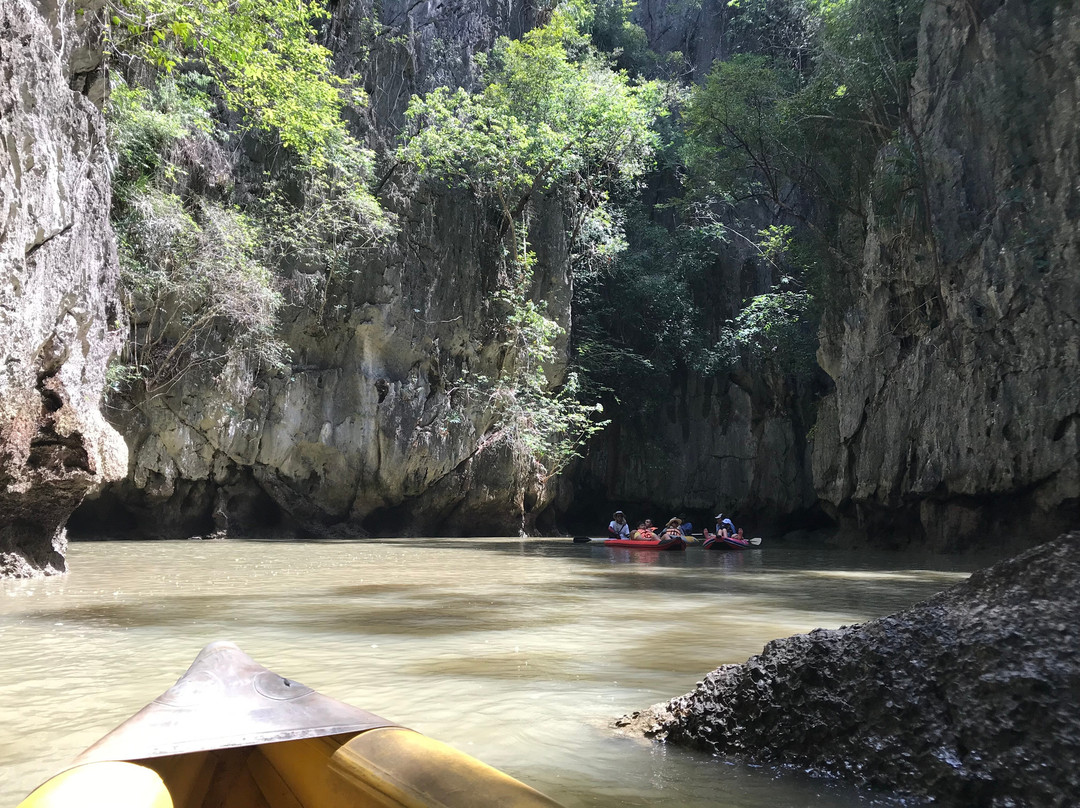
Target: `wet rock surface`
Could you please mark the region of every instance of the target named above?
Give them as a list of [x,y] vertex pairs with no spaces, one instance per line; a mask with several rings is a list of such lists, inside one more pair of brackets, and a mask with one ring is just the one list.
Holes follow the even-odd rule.
[[857,783],[930,798],[948,805],[1067,805],[1080,793],[1080,593],[1080,532],[1073,532],[972,575],[967,581],[903,612],[860,625],[775,640],[743,664],[723,666],[708,674],[693,692],[619,720],[616,724],[656,739],[768,763],[791,764],[853,779]]

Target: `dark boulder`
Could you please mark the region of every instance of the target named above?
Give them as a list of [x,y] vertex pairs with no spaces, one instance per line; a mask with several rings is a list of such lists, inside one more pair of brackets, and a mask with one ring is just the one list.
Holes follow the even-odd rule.
[[723,666],[708,674],[695,691],[616,722],[657,739],[763,762],[792,764],[853,779],[859,784],[928,797],[948,804],[999,806],[1072,804],[1080,790],[1080,532],[1073,532],[973,575],[967,581],[905,611],[863,624],[776,640],[743,664]]

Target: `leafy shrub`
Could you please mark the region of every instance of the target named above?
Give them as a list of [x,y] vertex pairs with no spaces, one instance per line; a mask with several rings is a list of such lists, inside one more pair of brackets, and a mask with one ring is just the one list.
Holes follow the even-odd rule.
[[209,137],[216,129],[211,113],[211,102],[207,91],[208,77],[187,73],[167,76],[149,88],[129,84],[120,76],[114,76],[106,109],[109,140],[116,162],[113,178],[114,193],[122,199],[130,187],[138,183],[170,182],[176,179],[177,168],[168,158],[173,145],[183,138],[200,136]]
[[120,246],[121,274],[130,327],[129,339],[124,352],[127,379],[139,378],[148,394],[171,385],[191,369],[205,365],[219,366],[230,360],[253,360],[275,368],[282,363],[287,349],[274,335],[277,312],[282,302],[272,273],[255,258],[260,234],[257,227],[238,210],[203,200],[190,212],[178,197],[153,188],[135,191],[128,200],[125,216],[116,223]]

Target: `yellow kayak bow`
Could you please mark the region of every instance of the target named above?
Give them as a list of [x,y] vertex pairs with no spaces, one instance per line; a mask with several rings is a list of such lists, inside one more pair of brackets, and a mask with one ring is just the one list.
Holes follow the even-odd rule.
[[279,676],[259,665],[231,642],[217,642],[206,646],[177,684],[82,753],[71,767],[41,785],[18,808],[306,808],[473,808],[484,805],[511,808],[557,808],[558,804],[521,782],[453,748]]

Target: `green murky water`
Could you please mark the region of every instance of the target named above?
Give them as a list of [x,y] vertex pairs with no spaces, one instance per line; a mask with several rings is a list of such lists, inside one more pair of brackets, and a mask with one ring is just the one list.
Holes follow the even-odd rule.
[[609,726],[612,718],[689,691],[703,674],[719,664],[742,661],[779,636],[856,622],[893,612],[963,579],[973,563],[890,554],[844,553],[774,543],[746,552],[637,552],[559,539],[480,539],[303,543],[281,542],[109,542],[72,544],[68,576],[36,581],[0,581],[0,804],[9,806],[98,737],[170,686],[207,642],[230,638],[267,668],[448,742],[530,783],[569,806],[771,806],[850,806],[894,803],[887,795],[871,795],[794,771],[763,768],[618,736]]

